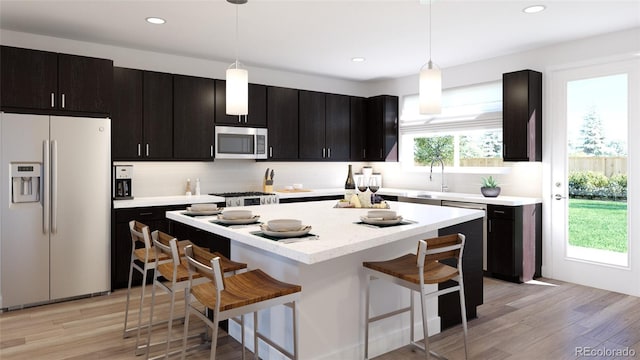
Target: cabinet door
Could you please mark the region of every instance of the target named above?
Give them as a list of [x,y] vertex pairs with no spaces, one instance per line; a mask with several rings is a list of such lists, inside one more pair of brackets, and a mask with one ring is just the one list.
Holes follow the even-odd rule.
[[0,52],[1,76],[0,103],[3,109],[10,108],[51,109],[57,105],[55,98],[57,91],[57,53],[2,46]]
[[267,118],[268,128],[269,158],[275,160],[294,160],[298,158],[298,90],[294,89],[277,87],[267,87]]
[[325,144],[327,148],[327,159],[333,161],[343,161],[349,159],[350,147],[350,104],[348,96],[332,94],[326,94],[326,101],[325,136]]
[[398,128],[398,97],[394,96],[384,96],[383,123],[383,139],[384,145],[383,160],[388,161],[398,161],[398,135],[399,137]]
[[516,247],[514,235],[515,231],[514,225],[513,212],[513,208],[494,206],[488,206],[488,213],[487,256],[487,270],[494,274],[510,277],[517,276],[515,264],[516,254]]
[[174,158],[185,160],[213,160],[214,123],[215,109],[215,81],[211,79],[178,75],[174,75],[174,118],[173,122],[174,134]]
[[299,158],[307,160],[321,160],[327,157],[325,141],[325,108],[326,102],[324,93],[305,91],[299,91]]
[[134,160],[139,158],[142,154],[142,135],[143,127],[142,123],[143,115],[142,99],[143,89],[143,72],[139,70],[116,67],[113,70],[114,85],[117,90],[115,94],[114,99],[111,119],[112,121],[112,133],[111,137],[112,143],[112,158],[114,161],[121,160]]
[[383,127],[384,101],[383,97],[373,97],[367,99],[367,103],[364,123],[366,144],[366,160],[373,161],[380,161],[384,160]]
[[215,123],[219,124],[240,126],[267,127],[266,114],[267,107],[266,102],[267,94],[266,86],[257,84],[249,84],[248,91],[248,115],[242,116],[226,115],[226,80],[215,80]]
[[144,157],[147,159],[171,159],[173,154],[173,74],[145,71],[144,76],[143,107],[143,131]]
[[350,160],[363,161],[366,159],[366,147],[365,138],[366,134],[365,119],[365,115],[366,111],[365,106],[366,99],[359,97],[350,97]]
[[113,60],[93,58],[66,54],[58,54],[58,73],[59,109],[69,111],[104,114],[109,116],[111,109],[111,102],[113,90]]
[[508,161],[542,161],[542,156],[541,146],[542,128],[542,74],[538,72],[529,70],[515,72],[503,74],[503,160]]

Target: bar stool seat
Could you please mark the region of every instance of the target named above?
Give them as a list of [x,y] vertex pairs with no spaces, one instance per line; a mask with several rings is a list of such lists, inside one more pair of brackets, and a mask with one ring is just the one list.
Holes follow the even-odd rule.
[[[369,324],[390,317],[404,313],[409,311],[411,320],[410,331],[410,343],[424,351],[427,359],[432,355],[438,358],[444,358],[440,355],[429,350],[426,299],[458,291],[460,297],[461,313],[464,338],[465,360],[468,355],[467,346],[467,327],[462,266],[462,256],[464,248],[465,236],[461,234],[454,234],[425,240],[419,240],[417,254],[408,254],[391,260],[363,262],[363,266],[366,274],[367,288],[365,305],[366,309],[365,344],[364,357],[368,360],[369,332]],[[410,297],[410,306],[371,317],[370,312],[370,282],[375,279],[385,280],[412,290]],[[414,331],[413,320],[414,308],[413,291],[419,292],[421,296],[423,330],[424,334],[423,345],[414,340]],[[456,282],[455,286],[439,290],[432,291],[425,286],[427,285],[443,283],[450,280]],[[456,268],[440,262],[445,259],[454,259],[458,262]]]
[[[215,360],[216,352],[218,324],[220,321],[250,313],[254,314],[254,350],[255,358],[259,360],[259,345],[257,341],[261,340],[285,356],[290,359],[297,359],[297,327],[295,303],[299,298],[301,290],[301,286],[280,281],[273,278],[261,270],[257,269],[222,278],[219,258],[212,259],[208,262],[201,258],[194,256],[193,247],[188,245],[184,252],[187,259],[191,285],[186,291],[186,308],[183,341],[183,350],[182,359],[186,354],[186,346],[189,323],[189,315],[193,313],[212,329],[211,352],[210,360]],[[259,331],[258,316],[258,310],[270,308],[277,305],[284,305],[292,308],[293,336],[293,352],[288,351],[274,342]],[[199,273],[211,280],[198,285],[194,284],[194,275]],[[213,321],[198,308],[213,309]],[[243,343],[242,354],[243,359],[245,350]],[[194,306],[197,301],[201,306]],[[244,334],[244,323],[241,330]]]

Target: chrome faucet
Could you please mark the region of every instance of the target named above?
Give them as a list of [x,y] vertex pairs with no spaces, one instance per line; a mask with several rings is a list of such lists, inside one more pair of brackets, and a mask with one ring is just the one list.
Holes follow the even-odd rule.
[[432,178],[433,172],[433,166],[435,162],[440,162],[441,166],[441,192],[445,192],[448,191],[448,187],[444,184],[444,163],[441,157],[436,157],[431,161],[430,176],[429,178],[431,182],[432,180],[433,182],[433,176]]

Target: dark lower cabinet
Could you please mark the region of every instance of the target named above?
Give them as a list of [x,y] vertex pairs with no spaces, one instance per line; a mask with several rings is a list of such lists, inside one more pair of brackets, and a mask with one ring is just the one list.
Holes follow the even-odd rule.
[[[463,277],[465,298],[467,320],[477,317],[477,307],[483,304],[483,271],[482,267],[483,247],[483,219],[477,219],[471,221],[440,229],[437,235],[441,236],[458,233],[464,234],[466,238],[463,253]],[[461,323],[460,304],[458,292],[454,292],[444,295],[438,297],[438,309],[441,320],[441,328],[445,329]],[[452,280],[439,285],[439,289],[443,289],[456,285]],[[450,259],[442,261],[451,266],[457,266],[455,262]]]
[[[179,240],[190,240],[195,244],[213,251],[219,252],[230,258],[230,243],[229,239],[194,228],[184,224],[172,221],[166,218],[166,211],[179,210],[185,209],[185,205],[164,206],[120,209],[112,210],[111,269],[111,290],[127,287],[128,281],[132,242],[128,223],[132,220],[136,220],[149,226],[151,231],[160,230],[175,237]],[[133,285],[141,285],[142,277],[139,272],[134,272]],[[147,274],[147,283],[151,283],[152,274]]]
[[493,277],[515,282],[525,282],[541,276],[542,252],[541,221],[541,204],[514,206],[503,206],[489,205],[487,212],[488,219],[487,234],[487,274]]

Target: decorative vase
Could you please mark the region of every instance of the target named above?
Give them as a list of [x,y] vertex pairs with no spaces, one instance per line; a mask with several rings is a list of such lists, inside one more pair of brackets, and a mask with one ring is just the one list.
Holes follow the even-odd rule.
[[501,188],[499,187],[481,187],[481,193],[486,197],[496,197],[500,194]]

